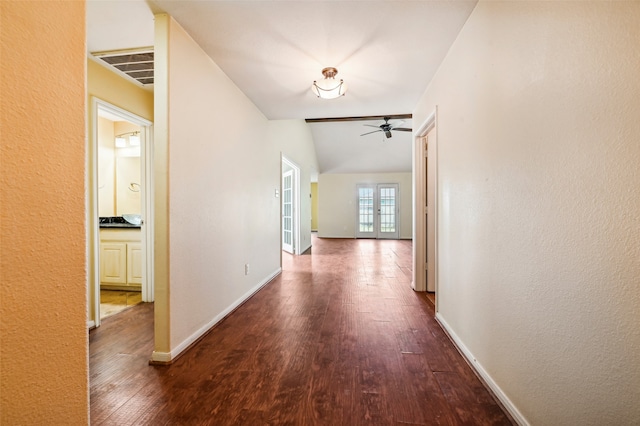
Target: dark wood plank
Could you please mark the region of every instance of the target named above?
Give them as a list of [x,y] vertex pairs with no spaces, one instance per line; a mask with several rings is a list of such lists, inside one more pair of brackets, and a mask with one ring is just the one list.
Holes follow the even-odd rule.
[[395,241],[319,239],[314,235],[312,252],[299,256],[283,255],[283,273],[245,303],[170,366],[149,366],[148,360],[153,348],[153,304],[142,304],[105,320],[102,326],[90,332],[91,425],[235,425],[255,424],[294,425],[359,425],[510,424],[509,420],[460,355],[434,318],[434,307],[425,295],[411,290],[411,241]]
[[412,118],[412,114],[392,114],[390,115],[362,116],[348,117],[319,118],[311,118],[305,119],[305,122],[310,123],[332,122],[355,121],[364,121],[383,120],[384,118],[393,119],[408,119]]
[[475,382],[460,374],[455,372],[435,372],[434,374],[446,399],[454,409],[459,419],[459,424],[472,425],[510,425],[511,423],[486,390],[479,382]]

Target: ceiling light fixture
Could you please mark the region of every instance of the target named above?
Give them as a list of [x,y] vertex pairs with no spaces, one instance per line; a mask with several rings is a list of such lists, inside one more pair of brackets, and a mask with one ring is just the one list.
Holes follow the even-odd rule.
[[335,76],[339,71],[333,67],[328,67],[321,70],[325,80],[314,81],[311,89],[316,96],[323,99],[333,99],[342,96],[346,93],[347,86],[342,79],[336,81]]
[[[140,146],[140,140],[139,131],[134,131],[130,132],[126,132],[115,136],[115,146],[119,148],[123,148],[129,146]],[[127,137],[125,136],[130,135]]]
[[129,136],[129,144],[132,146],[140,146],[140,138],[137,131],[133,135]]

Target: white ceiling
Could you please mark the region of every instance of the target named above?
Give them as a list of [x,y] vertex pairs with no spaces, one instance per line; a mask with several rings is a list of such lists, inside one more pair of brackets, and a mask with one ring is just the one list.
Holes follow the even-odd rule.
[[[194,39],[269,119],[290,119],[375,116],[411,113],[478,0],[376,1],[242,1],[141,0],[118,1],[89,0],[87,6],[87,44],[89,52],[153,46],[153,13],[166,12],[173,16]],[[363,122],[310,123],[321,172],[411,171],[411,133],[396,132],[386,141],[380,132],[361,137],[368,129],[362,124],[381,124],[383,120]],[[309,89],[313,81],[322,78],[321,69],[328,66],[336,67],[348,86],[346,96],[332,100],[317,99]],[[411,120],[406,120],[402,127],[411,127]]]
[[[412,136],[410,132],[392,132],[392,138],[386,139],[383,132],[378,132],[363,136],[359,135],[376,130],[373,128],[364,126],[364,124],[381,124],[383,120],[376,121],[351,121],[327,123],[309,123],[315,143],[317,159],[323,173],[366,173],[407,172],[411,171],[412,158],[411,145]],[[403,121],[401,127],[411,127],[411,119],[389,121],[400,127],[399,121]]]

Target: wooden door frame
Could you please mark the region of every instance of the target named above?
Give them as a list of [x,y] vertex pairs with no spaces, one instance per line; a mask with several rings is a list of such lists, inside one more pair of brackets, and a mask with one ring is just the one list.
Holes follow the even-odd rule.
[[438,209],[439,191],[438,186],[437,125],[437,105],[436,108],[422,124],[415,133],[414,147],[414,194],[413,261],[413,277],[412,288],[417,291],[426,291],[425,247],[427,243],[425,235],[427,228],[425,207],[426,203],[424,194],[426,190],[425,173],[427,171],[425,158],[426,154],[426,148],[425,143],[427,134],[433,130],[434,142],[430,155],[434,157],[433,166],[428,168],[429,176],[434,181],[434,204],[430,210],[434,217],[435,227],[432,237],[435,249],[434,257],[435,261],[433,266],[434,270],[436,295],[436,312],[437,310],[438,286]]
[[[300,167],[294,162],[286,157],[285,155],[281,154],[281,163],[280,194],[283,194],[282,179],[284,175],[284,166],[285,164],[293,169],[293,188],[292,195],[293,215],[292,213],[293,221],[293,255],[300,255],[300,205]],[[282,221],[281,219],[280,230],[280,240],[281,250],[282,252],[283,238],[283,232]],[[282,220],[282,200],[280,203],[281,217]]]
[[[90,266],[87,278],[87,295],[88,303],[94,306],[92,319],[88,314],[87,321],[88,328],[100,326],[100,293],[99,254],[100,230],[97,218],[98,214],[98,127],[100,109],[116,115],[141,127],[141,159],[143,171],[141,176],[143,225],[141,231],[141,243],[143,247],[145,263],[143,273],[142,300],[150,302],[154,300],[153,255],[153,220],[152,137],[153,131],[152,122],[92,95],[91,99],[92,109],[89,133],[87,155],[87,188],[89,188],[89,205],[87,209],[87,247]],[[93,289],[93,298],[91,298],[91,289]]]

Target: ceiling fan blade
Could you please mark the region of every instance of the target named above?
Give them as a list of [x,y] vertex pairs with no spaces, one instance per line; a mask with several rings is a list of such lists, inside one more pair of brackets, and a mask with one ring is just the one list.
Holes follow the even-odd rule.
[[362,136],[378,132],[383,131],[380,129],[373,131],[363,134],[359,135]]
[[412,129],[410,128],[393,128],[390,130],[397,131],[412,132]]
[[380,126],[376,125],[364,124],[364,126],[378,128],[379,130]]
[[393,127],[401,126],[406,121],[402,120],[398,120],[398,121],[389,122],[388,124],[389,124]]

